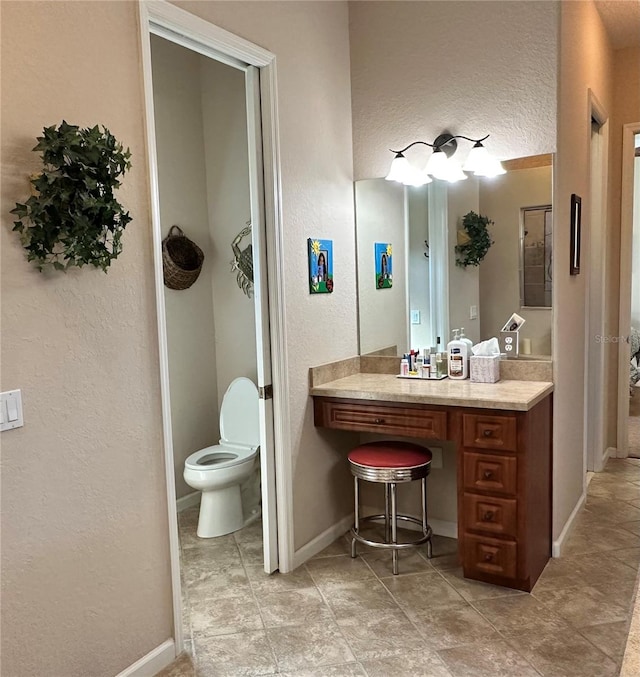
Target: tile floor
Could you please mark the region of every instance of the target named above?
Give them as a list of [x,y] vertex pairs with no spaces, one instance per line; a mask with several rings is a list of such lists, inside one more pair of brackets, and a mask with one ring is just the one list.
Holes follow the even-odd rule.
[[456,565],[454,540],[435,536],[433,560],[428,561],[424,550],[400,557],[400,576],[391,576],[390,554],[370,550],[351,560],[348,540],[345,536],[291,574],[268,576],[262,572],[261,528],[258,523],[232,535],[204,542],[195,537],[196,509],[180,513],[180,524],[186,651],[175,663],[160,674],[164,677],[277,674],[302,676],[437,677],[607,677],[617,675],[624,650],[640,555],[640,459],[610,460],[605,471],[593,477],[589,487],[587,506],[579,516],[564,558],[550,561],[531,595],[464,579]]

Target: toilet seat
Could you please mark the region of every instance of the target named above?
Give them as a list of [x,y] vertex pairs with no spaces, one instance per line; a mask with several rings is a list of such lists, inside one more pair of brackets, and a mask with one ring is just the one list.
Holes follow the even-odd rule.
[[195,452],[188,457],[185,462],[185,468],[198,471],[217,470],[228,468],[241,464],[254,459],[257,455],[258,451],[258,447],[244,447],[219,444],[204,448]]
[[220,439],[218,444],[206,447],[191,454],[185,461],[183,476],[188,486],[201,492],[197,534],[201,538],[215,538],[241,529],[245,520],[243,509],[243,494],[251,491],[244,491],[243,486],[251,477],[261,470],[258,458],[260,446],[260,413],[258,388],[249,378],[239,377],[232,381],[223,398],[219,419]]

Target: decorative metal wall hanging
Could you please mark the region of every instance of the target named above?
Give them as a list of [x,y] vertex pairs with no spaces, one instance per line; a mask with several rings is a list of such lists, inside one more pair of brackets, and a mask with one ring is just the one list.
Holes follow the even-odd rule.
[[243,250],[240,249],[240,242],[246,237],[251,236],[252,228],[250,220],[244,229],[242,229],[230,245],[235,256],[231,262],[232,272],[237,271],[236,277],[239,288],[249,297],[252,297],[254,280],[253,271],[253,256],[251,243]]

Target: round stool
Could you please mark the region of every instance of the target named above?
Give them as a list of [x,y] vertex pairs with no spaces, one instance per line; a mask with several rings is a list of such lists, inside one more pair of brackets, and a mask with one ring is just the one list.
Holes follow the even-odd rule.
[[[359,542],[375,548],[390,549],[392,553],[392,570],[394,575],[398,573],[398,550],[412,548],[427,542],[427,557],[432,558],[432,530],[427,521],[427,502],[426,479],[430,472],[432,455],[428,449],[412,443],[391,441],[382,441],[363,444],[353,449],[348,455],[351,472],[354,476],[355,508],[355,521],[350,533],[352,537],[351,556],[357,557],[356,543]],[[385,484],[385,513],[361,518],[359,512],[359,479]],[[397,513],[397,483],[409,482],[419,479],[422,484],[422,519]],[[415,541],[397,543],[397,520],[417,523],[422,527],[423,536]],[[359,533],[361,523],[384,520],[385,530],[384,542],[366,539]]]

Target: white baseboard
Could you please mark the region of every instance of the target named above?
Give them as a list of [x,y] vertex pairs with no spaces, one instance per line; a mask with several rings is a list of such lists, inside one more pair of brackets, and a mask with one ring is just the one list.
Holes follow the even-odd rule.
[[294,552],[293,561],[293,569],[298,567],[315,555],[323,550],[351,528],[354,519],[354,515],[350,514],[337,523],[328,528],[318,536]]
[[587,495],[585,487],[581,496],[577,502],[572,512],[564,526],[558,538],[552,542],[552,557],[556,558],[561,557],[564,545],[570,535],[573,528],[575,519],[585,504]]
[[[429,524],[432,528],[433,534],[450,538],[457,539],[458,537],[458,526],[457,522],[453,522],[436,519],[429,519]],[[416,530],[421,528],[417,525],[415,525]]]
[[[347,532],[353,524],[354,516],[351,514],[329,528],[294,553],[293,564],[293,568],[296,568],[327,547],[332,543],[341,535]],[[429,519],[429,524],[432,528],[434,534],[451,538],[457,538],[457,523],[435,519]],[[419,531],[421,530],[420,525],[408,522],[399,524],[403,528]],[[373,514],[376,510],[365,508],[363,514]]]
[[173,639],[169,639],[164,642],[134,663],[118,674],[116,677],[152,677],[169,665],[174,661],[176,657],[175,644]]
[[177,512],[181,512],[189,508],[199,505],[201,497],[201,492],[196,491],[191,493],[176,500],[176,506]]

